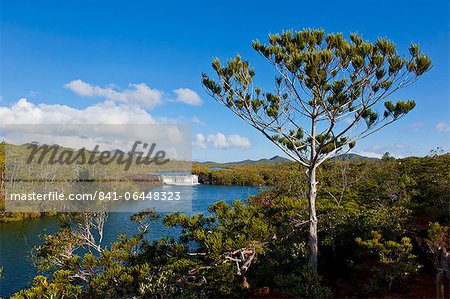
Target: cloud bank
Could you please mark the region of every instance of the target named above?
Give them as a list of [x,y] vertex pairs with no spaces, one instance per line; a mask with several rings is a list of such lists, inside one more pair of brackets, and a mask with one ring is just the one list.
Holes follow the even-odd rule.
[[163,102],[163,93],[156,89],[151,88],[144,83],[134,84],[130,84],[128,89],[120,90],[116,89],[112,86],[104,88],[92,85],[81,80],[74,80],[64,85],[64,87],[81,96],[86,97],[101,97],[112,101],[125,103],[130,106],[136,106],[151,109],[162,104]]
[[117,104],[112,101],[107,101],[90,106],[83,109],[77,109],[65,105],[55,104],[36,104],[30,103],[26,98],[22,98],[9,107],[0,107],[0,114],[1,124],[152,124],[156,123],[153,117],[144,110],[138,107]]
[[251,144],[248,138],[235,134],[225,136],[223,133],[218,132],[218,133],[210,135],[206,137],[202,134],[196,134],[195,138],[193,143],[196,148],[206,149],[209,145],[217,149],[240,148],[250,148]]
[[[144,83],[133,84],[129,84],[128,88],[121,90],[113,85],[105,87],[96,86],[78,79],[65,84],[64,87],[78,95],[84,97],[100,97],[110,101],[119,102],[127,105],[140,107],[149,110],[161,105],[164,103],[164,93],[157,89],[151,88]],[[179,88],[172,91],[176,94],[175,102],[179,102],[195,106],[200,106],[202,103],[200,96],[193,90],[186,88]]]
[[181,88],[173,90],[176,95],[175,101],[177,102],[181,102],[186,104],[195,106],[199,106],[203,103],[199,95],[194,91],[190,89],[186,88]]

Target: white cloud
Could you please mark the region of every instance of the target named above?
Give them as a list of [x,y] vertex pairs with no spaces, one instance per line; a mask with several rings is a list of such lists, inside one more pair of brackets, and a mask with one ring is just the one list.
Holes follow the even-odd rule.
[[218,133],[214,135],[210,135],[207,137],[207,141],[212,144],[214,148],[222,149],[225,148],[229,147],[229,143],[227,142],[227,138],[225,135],[221,133]]
[[450,124],[449,124],[445,122],[442,121],[440,122],[436,125],[436,130],[441,133],[448,132],[450,132]]
[[1,124],[128,124],[132,123],[145,124],[151,124],[155,123],[154,118],[143,109],[136,107],[124,105],[119,105],[111,101],[107,101],[90,106],[83,109],[78,109],[70,107],[66,105],[54,104],[37,104],[30,103],[26,98],[22,98],[9,107],[0,107],[0,116]]
[[193,146],[197,148],[206,149],[207,147],[206,141],[206,137],[203,135],[199,133],[195,136],[193,143]]
[[176,95],[177,95],[175,99],[176,102],[181,102],[190,105],[196,106],[200,106],[203,102],[198,94],[194,91],[190,89],[186,88],[179,88],[173,90]]
[[[25,98],[21,98],[15,103],[8,107],[0,107],[0,134],[6,124],[23,124],[27,126],[9,127],[8,133],[0,138],[12,143],[19,144],[32,141],[37,141],[42,144],[50,144],[54,143],[75,148],[85,147],[91,150],[95,145],[99,145],[101,149],[113,149],[130,150],[135,140],[150,140],[166,151],[167,157],[174,159],[189,159],[191,153],[190,146],[191,138],[190,129],[174,124],[160,124],[146,111],[142,108],[120,104],[110,101],[103,102],[80,109],[58,104],[35,104],[30,102]],[[97,124],[111,124],[115,126],[94,126]],[[58,129],[53,126],[37,126],[42,124],[57,125]],[[128,124],[138,124],[135,126],[119,126]],[[153,125],[150,130],[148,125]]]
[[350,151],[363,156],[377,158],[381,158],[384,153],[389,152],[393,156],[397,158],[401,158],[410,155],[414,153],[414,149],[407,145],[399,143],[393,144],[376,145],[362,150],[358,150]]
[[210,145],[214,148],[218,149],[239,148],[250,148],[251,144],[248,138],[235,134],[229,135],[227,136],[222,133],[218,132],[219,133],[209,135],[206,137],[201,134],[196,134],[193,144],[195,147],[205,149]]
[[104,88],[97,86],[95,86],[78,79],[79,80],[74,80],[64,85],[64,87],[81,96],[88,97],[94,97],[96,96],[105,98],[105,99],[117,102],[121,102],[131,106],[144,107],[142,108],[150,109],[162,104],[163,100],[163,93],[156,89],[151,88],[144,83],[134,84],[130,84],[128,89],[119,90],[113,86],[109,86]]
[[382,154],[377,153],[370,151],[354,151],[350,152],[353,153],[366,157],[372,158],[376,158],[380,159],[382,156]]
[[237,135],[228,135],[227,138],[227,147],[237,147],[248,148],[252,145],[251,144],[248,138]]
[[193,146],[202,149],[206,149],[209,145],[217,149],[240,148],[250,148],[251,144],[248,138],[235,134],[227,135],[227,136],[222,133],[218,132],[219,133],[209,135],[206,137],[201,133],[196,134],[193,142]]

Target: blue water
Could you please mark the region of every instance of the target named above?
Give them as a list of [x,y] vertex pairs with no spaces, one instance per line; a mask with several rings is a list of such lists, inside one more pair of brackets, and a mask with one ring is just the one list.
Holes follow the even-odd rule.
[[[56,217],[44,217],[27,221],[8,223],[0,223],[0,264],[3,268],[3,274],[4,278],[0,280],[0,297],[7,297],[31,284],[33,277],[38,273],[32,263],[30,252],[33,246],[41,244],[40,235],[52,233],[58,230]],[[192,187],[192,203],[194,212],[200,211],[205,212],[208,206],[212,203],[218,201],[223,200],[229,203],[236,199],[242,200],[251,195],[255,195],[262,189],[257,187],[197,185]],[[110,213],[104,231],[104,244],[107,245],[115,241],[119,233],[126,233],[130,235],[138,232],[136,224],[129,219],[132,213]],[[156,222],[150,228],[149,238],[153,239],[167,235],[173,235],[175,231],[167,229],[161,222]]]
[[226,170],[224,171],[232,170],[229,168],[220,167],[214,166],[209,167],[210,170],[219,171]]

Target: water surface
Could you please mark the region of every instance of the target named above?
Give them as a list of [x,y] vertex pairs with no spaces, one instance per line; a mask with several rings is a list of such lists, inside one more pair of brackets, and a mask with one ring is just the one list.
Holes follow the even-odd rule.
[[[52,233],[56,232],[58,228],[57,221],[57,217],[44,217],[20,222],[4,223],[0,223],[0,265],[4,267],[3,273],[4,277],[0,282],[0,296],[3,297],[11,296],[13,293],[30,285],[33,277],[37,274],[36,268],[33,266],[31,258],[30,251],[33,247],[41,243],[40,235]],[[192,207],[194,212],[206,212],[207,207],[212,203],[221,200],[223,200],[229,203],[236,199],[242,200],[263,190],[257,187],[235,186],[196,185],[192,187]],[[115,241],[119,233],[135,234],[138,230],[136,224],[130,220],[131,213],[110,213],[104,229],[104,244],[107,245]],[[152,239],[167,235],[172,235],[176,232],[167,229],[160,221],[151,225],[149,238]]]

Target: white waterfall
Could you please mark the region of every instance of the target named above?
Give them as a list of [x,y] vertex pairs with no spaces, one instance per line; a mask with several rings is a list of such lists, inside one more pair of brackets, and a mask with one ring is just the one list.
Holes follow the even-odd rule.
[[170,185],[194,185],[199,184],[197,175],[189,174],[160,174],[159,177],[161,181],[165,184]]

